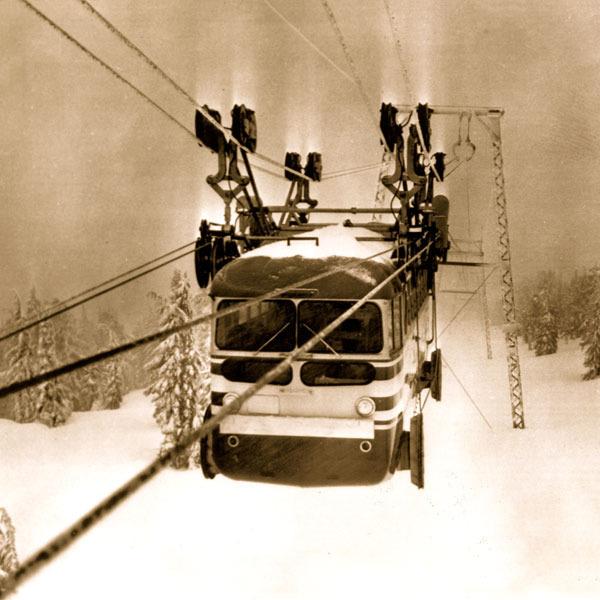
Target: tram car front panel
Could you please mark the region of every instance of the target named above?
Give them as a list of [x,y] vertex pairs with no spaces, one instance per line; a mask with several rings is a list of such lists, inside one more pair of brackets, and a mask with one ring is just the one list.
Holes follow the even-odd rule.
[[[404,415],[414,395],[413,381],[421,358],[418,347],[405,357],[406,339],[413,339],[419,310],[417,294],[406,293],[411,286],[394,280],[322,341],[292,363],[288,370],[245,402],[238,413],[226,416],[205,446],[213,469],[231,478],[303,485],[342,485],[379,483],[397,469],[400,435],[404,427]],[[290,246],[280,241],[250,252],[225,267],[214,279],[211,293],[217,309],[226,308],[325,271],[348,263],[349,267],[311,283],[309,289],[292,290],[284,297],[270,299],[220,318],[213,324],[211,359],[211,414],[215,414],[284,358],[308,340],[394,271],[395,265],[386,259],[370,260],[352,268],[351,263],[376,253],[379,243],[358,244],[355,239],[362,231],[352,231],[351,256],[340,256],[340,241],[351,232],[336,226],[319,232],[319,246]],[[328,247],[327,240],[335,239],[335,249]]]

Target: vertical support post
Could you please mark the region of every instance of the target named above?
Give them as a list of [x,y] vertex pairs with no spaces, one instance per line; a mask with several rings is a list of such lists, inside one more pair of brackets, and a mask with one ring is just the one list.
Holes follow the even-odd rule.
[[[389,167],[393,158],[393,154],[384,147],[381,166],[379,172],[378,182],[374,205],[374,208],[385,208],[385,196],[386,188],[382,181],[382,178],[387,175]],[[372,215],[372,221],[382,221],[382,214],[376,213]]]
[[508,227],[507,209],[501,140],[500,115],[489,115],[486,122],[482,119],[492,138],[493,156],[494,196],[498,228],[498,238],[502,275],[502,302],[505,321],[505,338],[507,350],[508,374],[513,428],[525,429],[520,365],[515,327],[515,306]]

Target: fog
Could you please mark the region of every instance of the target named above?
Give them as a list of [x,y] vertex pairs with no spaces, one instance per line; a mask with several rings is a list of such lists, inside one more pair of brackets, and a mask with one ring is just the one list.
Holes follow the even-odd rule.
[[[394,19],[392,29],[383,1],[330,3],[370,107],[349,74],[353,71],[320,2],[241,1],[121,2],[102,0],[93,5],[199,102],[220,110],[227,125],[232,104],[243,102],[257,111],[260,152],[282,162],[286,150],[323,152],[324,172],[377,163],[382,155],[375,122],[380,101],[504,107],[502,130],[513,265],[517,282],[548,267],[564,270],[594,263],[598,252],[596,197],[599,124],[597,116],[600,8],[593,2],[464,2],[387,2]],[[220,200],[204,181],[216,168],[216,156],[197,146],[192,137],[17,0],[0,2],[1,162],[0,215],[3,292],[0,304],[7,306],[14,290],[22,294],[35,283],[42,297],[64,297],[194,239],[201,218],[220,218]],[[192,131],[194,107],[101,24],[80,2],[38,0],[36,6]],[[446,189],[453,203],[451,221],[455,237],[485,238],[493,260],[495,229],[491,198],[490,140],[484,129],[474,120],[471,137],[478,148],[474,160],[454,174]],[[377,170],[321,182],[312,189],[322,206],[372,206],[377,184]],[[287,193],[287,182],[258,171],[256,178],[265,203],[280,204]],[[458,132],[457,119],[434,118],[435,149],[450,152]],[[169,279],[167,274],[152,283],[128,287],[118,302],[130,304],[130,295]]]

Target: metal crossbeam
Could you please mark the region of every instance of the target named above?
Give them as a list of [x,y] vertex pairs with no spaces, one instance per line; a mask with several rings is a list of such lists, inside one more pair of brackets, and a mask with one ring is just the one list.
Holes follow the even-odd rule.
[[[495,107],[456,106],[448,106],[428,105],[429,108],[433,110],[435,115],[462,115],[460,114],[470,113],[477,116],[500,117],[504,112],[503,108]],[[412,105],[395,105],[398,110],[403,113],[409,113],[416,108]]]

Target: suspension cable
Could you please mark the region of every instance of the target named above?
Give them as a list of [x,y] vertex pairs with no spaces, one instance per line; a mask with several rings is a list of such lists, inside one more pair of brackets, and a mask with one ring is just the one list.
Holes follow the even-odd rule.
[[[98,284],[77,293],[63,300],[54,302],[46,308],[42,310],[42,314],[50,312],[62,307],[79,298],[87,295],[105,286],[131,274],[156,262],[170,255],[180,251],[196,243],[195,241],[183,245],[160,256],[110,278]],[[22,324],[22,329],[6,331],[0,334],[0,342],[38,324],[39,322],[30,324],[31,318]]]
[[266,173],[275,177],[279,179],[287,180],[284,174],[282,173],[273,171],[264,167],[262,167],[253,163],[251,163],[253,168],[259,171]]
[[382,255],[390,252],[390,247],[366,258],[358,259],[342,266],[335,267],[275,290],[224,309],[204,314],[186,323],[153,333],[117,346],[63,365],[51,370],[36,375],[25,380],[18,381],[0,388],[0,398],[13,394],[110,358],[114,357],[139,347],[155,342],[161,341],[174,334],[188,329],[205,322],[214,320],[230,314],[236,313],[241,309],[259,304],[265,300],[278,296],[290,290],[299,288],[324,277],[335,273],[342,272]]
[[479,291],[495,271],[497,270],[498,266],[494,266],[490,272],[483,280],[477,288],[473,292],[472,291],[467,299],[459,309],[454,316],[446,325],[443,329],[438,336],[438,338],[442,336],[446,331],[458,317]]
[[203,106],[170,76],[154,61],[135,44],[101,13],[87,0],[78,0],[81,5],[86,9],[140,58],[189,102],[215,127],[231,142],[240,148],[262,160],[280,168],[288,171],[304,179],[309,180],[311,179],[301,172],[290,168],[267,156],[248,149],[232,136],[231,131],[225,127],[215,119],[210,114]]
[[[361,167],[357,167],[335,171],[324,174],[323,173],[322,180],[330,179],[357,174],[376,169],[377,168],[381,168],[382,162],[377,162],[379,163],[369,165],[365,165]],[[387,163],[389,166],[390,162]]]
[[[28,0],[18,0],[87,55],[107,70],[115,77],[134,91],[181,129],[198,144],[202,145],[193,131],[189,129],[175,117],[134,84],[128,80],[116,70],[80,42]],[[302,173],[289,168],[265,155],[251,151],[242,145],[232,136],[230,131],[225,128],[206,111],[192,98],[192,102],[207,120],[224,134],[229,141],[256,157],[280,168],[285,169],[304,179],[310,179]],[[179,92],[186,92],[179,86],[150,59],[143,54],[134,44],[128,41],[127,45],[146,58],[149,65],[163,76],[166,80],[175,85]],[[115,33],[119,31],[110,22],[102,17],[104,25]],[[100,13],[87,3],[86,7],[100,18]],[[124,41],[128,38],[119,32],[119,36]],[[79,0],[83,5],[84,0]]]
[[196,141],[197,141],[195,134],[191,131],[177,119],[135,85],[129,81],[116,70],[90,50],[35,6],[27,0],[18,0],[24,5],[58,32],[96,62],[111,73],[115,77],[120,81],[136,92],[140,96]]
[[[198,251],[208,245],[208,243],[171,258],[161,263],[134,275],[126,279],[70,304],[66,305],[71,300],[66,300],[56,306],[62,306],[32,321],[26,323],[7,333],[0,336],[0,342],[5,340],[45,322],[93,300],[105,294],[155,271],[159,269]],[[96,289],[123,276],[123,275],[112,279],[91,289]],[[87,292],[83,292],[73,297],[74,298],[80,297]]]
[[391,152],[381,131],[377,118],[372,111],[372,105],[360,78],[355,64],[344,37],[338,24],[334,14],[327,0],[321,0],[322,6],[328,18],[330,24],[334,32],[343,51],[353,76],[354,82],[360,93],[361,97],[378,133],[378,137],[388,152]]
[[334,68],[349,81],[354,84],[356,84],[355,78],[344,70],[326,54],[317,46],[295,25],[288,19],[268,0],[262,0],[265,4],[291,28],[309,45]]
[[490,430],[494,430],[492,426],[474,399],[460,379],[454,371],[447,361],[445,357],[442,356],[442,360],[445,365],[450,371],[462,389],[477,411],[483,420],[490,429]]
[[95,8],[91,3],[86,0],[78,0],[80,4],[99,20],[115,35],[141,58],[158,74],[174,88],[178,92],[184,96],[191,104],[197,104],[196,100],[182,87],[150,58],[136,45]]
[[[307,352],[326,337],[377,293],[388,284],[430,248],[431,242],[401,266],[340,315],[301,346],[296,349],[238,396],[233,402],[224,406],[221,410],[162,455],[158,457],[79,519],[70,527],[55,537],[41,549],[23,562],[21,566],[5,582],[5,594],[15,590],[17,586],[47,564],[94,525],[98,523],[119,505],[152,479],[171,463],[173,458],[209,434],[229,415],[238,411],[247,400],[285,371],[298,356]],[[178,330],[184,329],[181,325]]]
[[413,105],[415,103],[414,96],[412,92],[412,86],[410,78],[403,56],[404,52],[400,39],[400,35],[396,25],[396,20],[391,10],[388,0],[383,0],[383,1],[394,40],[394,44],[405,83],[406,89],[409,99],[409,104]]

